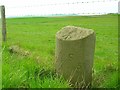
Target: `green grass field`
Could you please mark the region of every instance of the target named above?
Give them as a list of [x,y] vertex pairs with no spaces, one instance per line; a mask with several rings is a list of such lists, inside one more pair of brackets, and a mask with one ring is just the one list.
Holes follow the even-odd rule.
[[[58,76],[55,72],[54,64],[55,58],[55,36],[56,32],[60,30],[63,27],[69,25],[79,26],[81,27],[93,29],[96,33],[96,45],[94,58],[93,77],[92,87],[95,88],[114,88],[118,86],[118,33],[118,16],[116,15],[103,15],[101,16],[80,16],[58,17],[42,17],[20,18],[11,18],[7,19],[7,41],[2,43],[2,53],[3,51],[2,58],[2,87],[5,88],[11,88],[9,87],[16,88],[71,88],[70,84],[66,81],[65,81],[63,77]],[[17,50],[19,51],[14,52],[10,52],[10,47],[13,46],[17,46]],[[20,52],[19,49],[23,49]]]

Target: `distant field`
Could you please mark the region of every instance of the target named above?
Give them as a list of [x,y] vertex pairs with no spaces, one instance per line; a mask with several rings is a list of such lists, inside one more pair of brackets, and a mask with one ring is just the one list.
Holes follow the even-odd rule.
[[[17,88],[21,87],[22,88],[26,87],[35,88],[67,88],[71,87],[68,82],[63,79],[63,77],[61,77],[57,76],[54,70],[55,52],[55,36],[56,32],[60,30],[63,27],[68,25],[81,26],[79,27],[89,28],[93,29],[96,33],[96,45],[94,58],[93,77],[93,82],[92,87],[97,88],[113,88],[118,86],[118,33],[118,21],[117,15],[104,15],[100,16],[80,16],[58,17],[47,17],[15,18],[7,19],[7,42],[3,43],[2,48],[3,52],[2,71],[2,83],[3,88],[7,88],[12,87]],[[18,51],[10,52],[10,47],[14,47],[18,49],[16,50]]]

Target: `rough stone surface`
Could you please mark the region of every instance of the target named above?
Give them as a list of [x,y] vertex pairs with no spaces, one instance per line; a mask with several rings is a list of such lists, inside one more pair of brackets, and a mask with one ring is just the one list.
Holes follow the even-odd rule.
[[89,29],[82,28],[73,26],[67,26],[61,29],[61,30],[57,32],[56,37],[56,48],[55,52],[56,62],[56,71],[59,75],[63,75],[64,78],[69,81],[75,86],[76,85],[77,87],[88,86],[90,83],[91,85],[92,76],[92,72],[93,62],[95,46],[95,34],[93,30]]
[[90,35],[94,33],[94,31],[90,29],[80,28],[82,27],[69,26],[67,26],[61,29],[61,30],[57,32],[57,38],[58,38],[62,40],[75,40],[82,39],[89,36]]

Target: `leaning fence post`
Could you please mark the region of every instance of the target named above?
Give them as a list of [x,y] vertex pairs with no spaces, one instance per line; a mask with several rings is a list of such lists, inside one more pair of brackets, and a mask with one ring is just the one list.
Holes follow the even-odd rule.
[[56,71],[58,74],[59,75],[63,75],[63,77],[76,87],[80,87],[78,88],[85,87],[89,87],[91,86],[92,76],[92,72],[93,62],[95,46],[95,35],[94,31],[90,29],[86,29],[78,27],[71,26],[67,26],[63,28],[61,29],[63,30],[58,31],[56,35],[56,48],[55,52],[56,62]]
[[1,7],[0,5],[1,18],[2,31],[2,40],[5,41],[6,41],[6,25],[5,12],[5,6],[3,4]]

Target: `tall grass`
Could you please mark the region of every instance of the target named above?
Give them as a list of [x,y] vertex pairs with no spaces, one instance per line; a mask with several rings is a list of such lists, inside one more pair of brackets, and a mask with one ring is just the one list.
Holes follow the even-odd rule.
[[[94,59],[93,76],[93,80],[92,87],[99,88],[99,87],[112,88],[117,87],[118,83],[117,82],[118,73],[117,75],[118,65],[118,28],[117,15],[104,15],[102,16],[93,16],[95,17],[87,16],[81,16],[59,17],[48,17],[40,18],[42,17],[24,18],[15,18],[7,19],[7,42],[3,43],[2,48],[3,52],[2,55],[3,59],[2,64],[2,86],[3,88],[7,88],[12,87],[17,88],[21,87],[22,88],[28,87],[29,88],[67,88],[71,87],[69,83],[63,79],[62,75],[60,78],[55,72],[54,64],[55,58],[55,35],[58,30],[65,26],[70,25],[78,26],[95,30],[96,34],[96,46]],[[12,53],[9,51],[9,47],[13,45],[16,45],[25,50],[27,50],[31,53],[30,56],[25,56],[21,54],[17,53]]]

